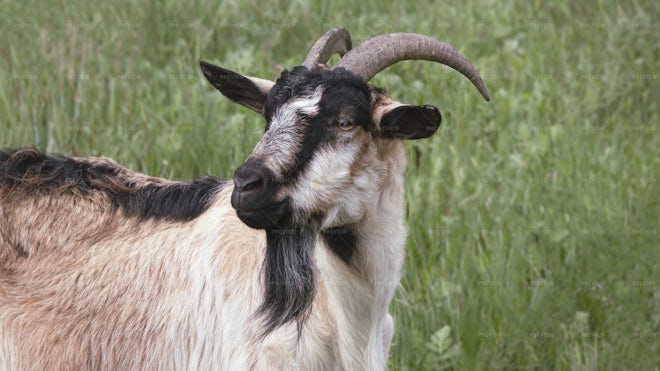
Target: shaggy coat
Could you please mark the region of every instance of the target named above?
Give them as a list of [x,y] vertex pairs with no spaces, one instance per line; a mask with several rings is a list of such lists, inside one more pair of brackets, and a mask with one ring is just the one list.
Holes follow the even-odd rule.
[[[182,183],[135,173],[108,159],[55,157],[28,148],[0,151],[0,370],[384,370],[393,334],[393,321],[387,310],[399,281],[405,245],[403,178],[406,161],[403,140],[427,138],[436,132],[442,119],[437,107],[399,104],[366,82],[377,72],[400,60],[425,59],[446,64],[467,76],[487,100],[488,92],[473,67],[448,44],[417,34],[386,34],[368,40],[352,51],[348,31],[336,28],[317,41],[303,65],[284,72],[276,82],[249,77],[203,62],[202,71],[210,83],[231,100],[265,116],[265,133],[245,162],[235,170],[232,183],[205,176]],[[333,69],[323,65],[333,52],[348,53]]]

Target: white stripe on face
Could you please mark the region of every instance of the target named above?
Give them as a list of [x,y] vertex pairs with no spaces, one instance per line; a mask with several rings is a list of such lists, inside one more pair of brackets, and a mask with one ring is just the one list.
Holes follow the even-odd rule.
[[[361,141],[337,146],[327,146],[318,148],[306,169],[297,182],[286,190],[291,200],[293,208],[299,212],[300,221],[306,220],[314,212],[322,211],[326,214],[321,226],[324,229],[340,225],[350,224],[361,218],[368,205],[372,205],[377,197],[382,186],[382,181],[387,171],[387,163],[379,158],[376,147],[372,145],[363,151]],[[356,167],[356,161],[363,164]]]
[[284,110],[289,110],[294,112],[298,112],[309,115],[313,115],[318,113],[319,107],[319,103],[321,99],[323,94],[323,90],[321,87],[317,87],[314,92],[310,97],[304,98],[297,98],[285,103],[277,112]]
[[323,89],[319,86],[311,96],[303,98],[296,98],[289,101],[282,105],[273,116],[271,120],[269,129],[257,144],[250,157],[256,156],[262,158],[265,166],[273,172],[277,177],[281,177],[283,174],[293,162],[302,143],[305,131],[301,128],[300,115],[303,114],[310,116],[318,115],[319,107],[319,103],[323,94]]

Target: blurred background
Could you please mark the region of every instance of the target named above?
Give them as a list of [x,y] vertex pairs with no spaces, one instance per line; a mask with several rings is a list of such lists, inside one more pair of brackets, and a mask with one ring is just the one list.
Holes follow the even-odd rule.
[[243,74],[272,79],[300,63],[315,40],[332,27],[344,26],[352,33],[354,45],[371,36],[391,32],[417,32],[450,42],[478,68],[493,98],[486,104],[467,80],[453,70],[428,62],[401,62],[378,75],[371,83],[387,89],[393,99],[408,103],[437,105],[443,114],[443,126],[431,140],[408,142],[407,200],[410,234],[402,283],[391,306],[397,329],[389,363],[392,370],[560,369],[565,370],[658,370],[660,363],[660,138],[660,79],[659,2],[650,0],[569,2],[423,1],[276,1],[265,5],[254,0],[216,2],[206,1],[37,1],[0,0],[0,147],[34,146],[42,150],[66,155],[111,157],[134,170],[179,180],[209,173],[227,179],[249,154],[263,131],[263,118],[247,109],[230,103],[203,79],[197,61],[205,60]]

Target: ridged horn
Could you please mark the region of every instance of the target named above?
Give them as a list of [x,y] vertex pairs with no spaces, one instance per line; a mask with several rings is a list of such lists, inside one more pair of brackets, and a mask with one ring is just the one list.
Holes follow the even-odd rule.
[[392,33],[373,37],[366,40],[355,48],[351,50],[336,64],[334,68],[342,67],[352,72],[367,82],[382,70],[398,62],[406,60],[426,60],[440,63],[450,67],[467,77],[488,102],[490,97],[486,87],[480,76],[474,67],[448,43],[423,35],[411,33]]
[[329,31],[315,42],[303,63],[303,66],[307,67],[308,69],[315,68],[321,63],[325,64],[333,54],[337,53],[341,56],[343,56],[352,48],[350,33],[344,28],[336,28]]

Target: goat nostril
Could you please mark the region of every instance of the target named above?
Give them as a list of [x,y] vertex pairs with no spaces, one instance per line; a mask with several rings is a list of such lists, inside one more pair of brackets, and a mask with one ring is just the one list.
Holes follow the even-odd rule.
[[264,179],[261,175],[257,174],[250,174],[245,177],[238,176],[234,178],[235,188],[240,192],[254,192],[264,188]]
[[248,191],[261,188],[263,184],[263,180],[261,177],[255,176],[245,181],[240,188],[241,191]]

